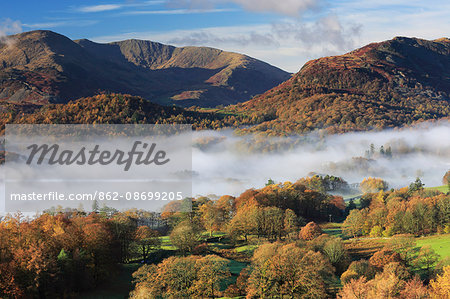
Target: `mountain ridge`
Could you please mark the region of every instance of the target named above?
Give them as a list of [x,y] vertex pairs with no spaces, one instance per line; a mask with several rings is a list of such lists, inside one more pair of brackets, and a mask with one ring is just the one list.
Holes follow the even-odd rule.
[[[177,104],[181,106],[190,106],[195,105],[209,107],[232,104],[247,100],[253,96],[263,92],[289,78],[290,74],[268,64],[242,54],[234,53],[206,47],[184,47],[180,48],[155,42],[139,40],[128,40],[103,44],[84,39],[73,41],[63,35],[50,31],[37,30],[14,35],[8,38],[14,41],[12,45],[0,44],[0,100],[6,101],[40,104],[52,102],[64,102],[86,96],[92,96],[101,92],[125,93],[140,96],[164,104]],[[188,94],[195,94],[194,98],[189,98]]]
[[397,37],[391,40],[370,44],[342,55],[319,58],[308,62],[288,80],[249,101],[229,107],[231,113],[241,113],[245,111],[255,118],[262,116],[270,116],[268,120],[247,130],[251,131],[266,130],[280,132],[304,133],[317,129],[326,129],[330,133],[396,127],[418,121],[442,118],[450,116],[450,44],[446,38],[431,41],[415,38]]

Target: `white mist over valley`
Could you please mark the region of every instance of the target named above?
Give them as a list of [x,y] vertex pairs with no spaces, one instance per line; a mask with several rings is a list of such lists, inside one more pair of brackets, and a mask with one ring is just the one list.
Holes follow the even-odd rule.
[[[360,183],[365,177],[380,177],[388,182],[391,189],[407,186],[418,176],[427,187],[442,185],[442,177],[450,167],[450,124],[447,120],[436,123],[424,123],[412,128],[374,132],[361,132],[338,135],[324,136],[317,132],[301,137],[264,137],[256,135],[237,136],[231,131],[201,131],[194,134],[198,144],[193,149],[193,166],[194,174],[193,195],[238,195],[247,189],[263,187],[270,178],[276,182],[295,181],[312,173],[333,175],[343,177],[349,184]],[[384,151],[390,147],[393,156],[380,155],[381,145]],[[373,143],[374,153],[369,152]]]

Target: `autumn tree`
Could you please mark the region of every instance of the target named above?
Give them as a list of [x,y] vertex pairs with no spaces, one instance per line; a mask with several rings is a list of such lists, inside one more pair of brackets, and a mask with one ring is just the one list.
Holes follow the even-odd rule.
[[219,211],[215,205],[214,202],[209,200],[207,202],[200,206],[200,212],[201,218],[203,225],[208,232],[209,232],[210,236],[212,236],[213,231],[218,231],[221,226]]
[[344,299],[369,299],[368,294],[368,290],[367,279],[364,277],[358,277],[360,278],[352,279],[342,287],[337,296],[337,298]]
[[196,263],[197,278],[193,286],[196,296],[200,297],[213,298],[220,297],[219,292],[221,287],[220,283],[231,275],[227,267],[228,261],[218,256],[214,255],[208,255],[204,257],[197,260]]
[[200,243],[200,232],[196,225],[186,220],[178,224],[172,231],[170,235],[170,239],[173,245],[177,247],[183,254],[190,252]]
[[365,193],[373,193],[381,191],[384,191],[388,189],[388,183],[383,180],[379,178],[375,178],[369,177],[370,178],[365,178],[360,184],[360,186],[361,190]]
[[366,211],[362,210],[352,209],[343,224],[343,233],[348,236],[355,238],[364,234],[363,230],[364,224],[366,220],[365,213],[366,215]]
[[394,251],[384,248],[375,253],[369,260],[369,263],[374,267],[380,270],[382,270],[384,267],[386,265],[393,262],[402,262],[400,255],[400,254]]
[[164,294],[170,298],[188,298],[194,295],[193,287],[196,277],[196,268],[195,270],[196,260],[192,257],[169,257],[157,265],[145,265],[138,269],[133,275],[135,285],[135,289],[130,294],[130,298],[156,298],[160,297]]
[[297,216],[294,211],[290,209],[286,209],[284,213],[284,221],[283,226],[284,224],[284,230],[285,234],[289,235],[290,234],[297,231],[298,230],[299,220]]
[[435,280],[431,280],[430,285],[432,289],[433,293],[436,297],[437,298],[450,298],[450,266],[447,266],[443,268],[443,272],[442,274],[437,276]]
[[240,208],[239,208],[235,216],[231,220],[228,226],[228,233],[232,239],[237,240],[243,236],[247,242],[249,236],[256,233],[257,229],[257,220],[258,206],[247,204]]
[[214,298],[219,295],[219,282],[227,278],[230,274],[226,266],[227,262],[222,258],[213,255],[209,255],[204,257],[193,256],[185,257],[169,257],[157,265],[145,265],[138,269],[133,275],[135,286],[134,290],[130,294],[130,298],[206,298]]
[[139,226],[136,231],[134,239],[136,243],[140,248],[142,253],[142,259],[145,263],[150,253],[153,249],[161,244],[161,241],[159,237],[159,233],[156,231],[151,229],[147,226]]
[[450,170],[448,170],[445,174],[442,179],[442,183],[447,186],[448,192],[450,192]]
[[313,222],[310,222],[307,224],[300,230],[299,237],[304,240],[311,240],[321,235],[322,234],[322,230],[321,229],[317,224]]
[[327,257],[331,264],[335,267],[338,274],[342,273],[347,267],[349,263],[349,256],[347,252],[341,239],[336,237],[331,237],[324,245],[322,250],[323,254]]
[[369,280],[373,279],[376,273],[376,269],[366,260],[360,260],[358,261],[353,261],[344,273],[342,273],[341,277],[341,281],[345,284],[349,282],[353,279],[354,280],[363,277],[367,280]]
[[297,297],[322,298],[327,295],[327,277],[332,276],[332,266],[322,254],[298,247],[294,244],[264,244],[255,251],[252,261],[252,271],[248,281],[248,297],[280,296]]

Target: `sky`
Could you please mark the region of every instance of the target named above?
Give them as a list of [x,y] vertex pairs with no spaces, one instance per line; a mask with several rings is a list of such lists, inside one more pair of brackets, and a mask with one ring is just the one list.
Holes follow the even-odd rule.
[[179,46],[207,46],[245,54],[262,60],[290,72],[296,72],[309,60],[325,56],[342,54],[369,43],[390,39],[396,36],[404,36],[431,39],[450,36],[450,1],[446,0],[419,1],[415,0],[254,0],[94,0],[17,0],[0,2],[0,39],[6,35],[40,29],[51,30],[67,36],[72,39],[86,38],[98,42],[108,42],[129,39],[144,39]]

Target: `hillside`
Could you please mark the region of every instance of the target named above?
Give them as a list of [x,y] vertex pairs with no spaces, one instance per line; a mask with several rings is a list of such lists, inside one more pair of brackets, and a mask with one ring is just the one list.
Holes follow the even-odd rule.
[[300,71],[287,81],[248,102],[229,107],[230,112],[245,112],[254,119],[264,117],[266,121],[246,131],[273,131],[277,133],[303,133],[319,128],[325,128],[331,133],[360,130],[379,129],[407,125],[411,123],[448,117],[450,113],[450,40],[445,38],[431,41],[414,38],[397,37],[381,43],[373,43],[344,55],[317,59],[306,63]]
[[12,123],[21,124],[134,124],[192,124],[194,129],[217,129],[227,126],[231,126],[236,123],[246,123],[246,118],[242,116],[229,115],[218,113],[201,112],[174,106],[164,106],[156,104],[136,96],[117,94],[104,94],[91,97],[83,98],[63,104],[50,104],[42,106],[38,105],[20,105],[14,104],[0,105],[0,135],[4,135],[4,125]]
[[32,31],[10,36],[12,43],[0,45],[0,100],[15,103],[45,104],[52,102],[64,103],[81,97],[92,96],[101,92],[107,92],[131,94],[165,104],[176,104],[182,106],[192,106],[213,107],[219,105],[235,104],[249,99],[253,96],[264,92],[289,78],[289,74],[277,68],[247,56],[205,47],[190,47],[178,48],[149,41],[129,40],[105,44],[95,43],[86,39],[73,41],[62,35],[49,31]]

